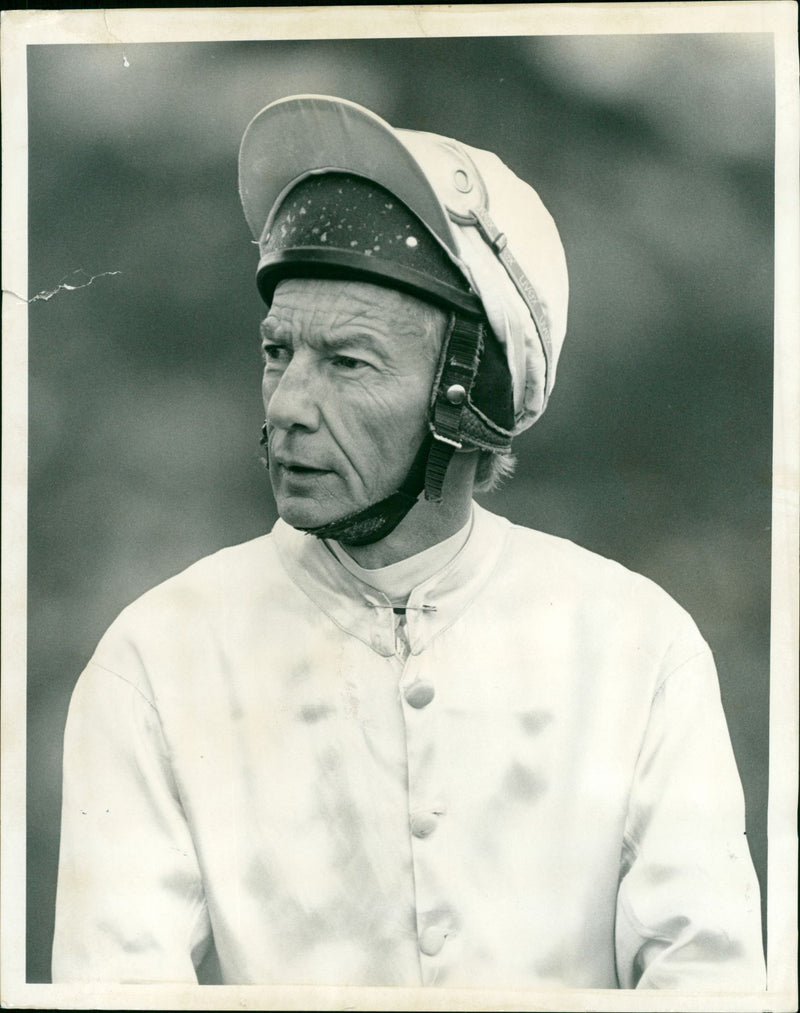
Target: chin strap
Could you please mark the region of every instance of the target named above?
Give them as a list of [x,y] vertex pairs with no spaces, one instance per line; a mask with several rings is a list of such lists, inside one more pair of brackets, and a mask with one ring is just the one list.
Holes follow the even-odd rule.
[[425,498],[435,503],[441,502],[446,471],[455,451],[462,449],[462,419],[476,376],[484,339],[484,325],[482,319],[471,319],[452,312],[433,390],[429,423],[433,440],[428,458],[425,479]]
[[[393,531],[415,504],[425,485],[426,466],[433,439],[429,432],[423,440],[405,480],[397,491],[377,503],[332,522],[317,527],[296,529],[323,539],[332,539],[346,545],[360,546],[373,543],[385,537]],[[268,425],[266,421],[261,426],[260,444],[264,449],[264,463],[269,469]]]
[[425,471],[433,436],[428,434],[421,444],[406,478],[398,490],[377,503],[340,519],[318,527],[298,529],[322,539],[333,539],[345,545],[359,546],[373,543],[382,539],[392,532],[416,503],[425,485]]
[[[441,502],[446,471],[454,453],[462,448],[461,433],[462,417],[474,382],[483,345],[484,323],[452,312],[432,393],[429,431],[419,448],[406,478],[396,492],[378,502],[335,521],[316,527],[298,529],[321,539],[333,539],[345,545],[360,546],[377,542],[391,533],[414,506],[424,489],[426,499],[436,503]],[[268,457],[267,422],[262,427],[261,443]]]

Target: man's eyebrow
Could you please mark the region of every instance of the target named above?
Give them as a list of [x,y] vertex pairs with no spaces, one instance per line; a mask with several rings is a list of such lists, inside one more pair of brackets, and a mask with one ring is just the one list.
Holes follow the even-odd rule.
[[262,340],[273,341],[276,339],[276,334],[277,326],[270,316],[266,316],[261,322],[259,326],[259,333]]
[[352,332],[321,336],[319,340],[326,349],[335,351],[345,347],[356,348],[365,348],[380,353],[381,349],[380,345],[370,333],[353,329]]
[[[370,332],[355,328],[351,331],[332,334],[317,334],[313,343],[326,352],[336,352],[342,349],[363,350],[369,350],[381,358],[385,358],[385,350]],[[292,345],[292,339],[289,333],[283,335],[280,321],[276,322],[268,316],[260,323],[260,333],[262,341],[284,343],[288,345]]]

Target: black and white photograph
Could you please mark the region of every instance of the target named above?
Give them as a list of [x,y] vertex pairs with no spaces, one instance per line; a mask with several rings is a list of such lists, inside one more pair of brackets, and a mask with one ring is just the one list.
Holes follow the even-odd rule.
[[5,13],[3,23],[3,1005],[72,1008],[790,1010],[797,1002],[797,7],[788,3],[656,5],[409,7]]

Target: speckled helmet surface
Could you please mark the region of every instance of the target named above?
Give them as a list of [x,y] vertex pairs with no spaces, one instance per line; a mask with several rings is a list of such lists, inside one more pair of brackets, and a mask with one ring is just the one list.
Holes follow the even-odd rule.
[[[522,431],[542,415],[555,380],[557,362],[567,326],[568,280],[564,251],[555,224],[535,191],[511,172],[496,155],[439,135],[394,128],[365,108],[346,100],[327,96],[300,95],[281,99],[263,108],[249,124],[242,141],[239,160],[239,188],[245,215],[260,251],[259,287],[274,286],[281,275],[281,259],[301,263],[304,252],[317,263],[326,258],[326,243],[316,243],[309,227],[302,235],[302,245],[291,248],[275,236],[274,225],[287,226],[286,199],[307,179],[303,194],[314,191],[314,178],[335,172],[364,178],[399,200],[422,222],[468,285],[453,284],[442,298],[468,312],[477,298],[507,358],[513,389],[514,434]],[[414,257],[385,256],[382,249],[367,251],[363,235],[353,248],[353,265],[380,276],[382,270],[397,285],[397,272],[410,271],[400,286],[412,292],[426,268],[415,273]],[[445,271],[438,280],[449,286]],[[342,258],[341,243],[336,254],[327,257]],[[435,296],[428,281],[427,297]]]

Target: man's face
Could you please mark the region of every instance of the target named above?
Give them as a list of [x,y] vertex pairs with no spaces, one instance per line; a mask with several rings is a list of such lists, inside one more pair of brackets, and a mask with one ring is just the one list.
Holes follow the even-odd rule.
[[264,367],[262,390],[268,426],[270,477],[279,512],[286,522],[297,527],[318,527],[362,509],[398,490],[427,431],[427,410],[446,321],[444,313],[410,296],[367,283],[311,279],[289,279],[278,284],[269,313],[261,327]]

